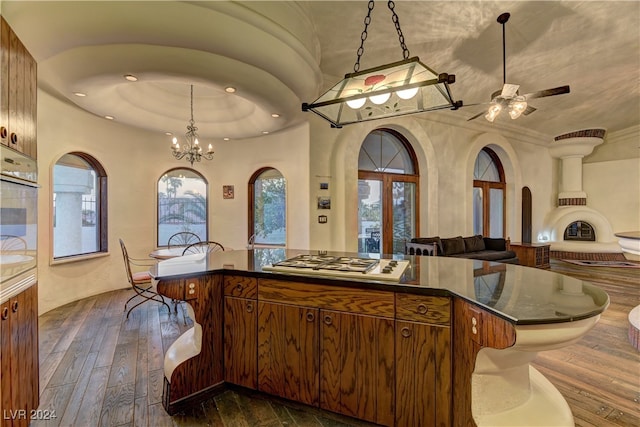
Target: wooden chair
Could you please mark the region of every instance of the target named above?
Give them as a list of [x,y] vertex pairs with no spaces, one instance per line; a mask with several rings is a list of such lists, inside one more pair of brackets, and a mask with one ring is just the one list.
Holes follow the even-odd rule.
[[[135,293],[132,297],[127,300],[124,307],[124,311],[127,311],[127,320],[131,311],[136,307],[148,301],[152,300],[164,304],[171,314],[170,306],[165,302],[163,297],[153,290],[152,279],[149,271],[132,272],[132,266],[144,266],[148,267],[156,263],[150,259],[136,259],[129,256],[124,243],[122,239],[118,239],[122,250],[125,268],[128,280]],[[143,300],[138,302],[127,310],[128,303],[139,296]]]
[[26,241],[20,237],[11,235],[0,235],[0,253],[5,254],[17,254],[22,255],[26,254],[26,250],[27,246]]
[[200,242],[201,240],[197,234],[190,232],[179,232],[172,235],[168,240],[168,248],[177,247],[186,247],[191,244]]
[[207,253],[221,251],[225,251],[224,247],[220,243],[212,241],[204,241],[196,243],[187,246],[183,252],[183,256],[185,255],[201,253]]

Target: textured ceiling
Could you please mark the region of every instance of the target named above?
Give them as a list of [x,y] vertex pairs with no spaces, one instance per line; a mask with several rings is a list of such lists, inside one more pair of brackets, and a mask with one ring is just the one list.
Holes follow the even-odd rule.
[[[367,10],[367,1],[243,2],[184,2],[18,1],[2,0],[0,11],[38,62],[40,88],[99,116],[111,115],[119,122],[163,133],[184,134],[189,117],[189,85],[194,84],[194,118],[201,137],[241,139],[275,132],[311,118],[300,110],[301,102],[311,102],[353,68]],[[491,125],[481,117],[470,123],[465,120],[482,110],[483,106],[468,106],[456,111],[422,114],[446,114],[462,125],[468,124],[527,130],[552,136],[587,128],[604,128],[611,132],[640,124],[640,2],[589,1],[585,2],[399,1],[394,4],[409,51],[435,71],[457,75],[452,88],[454,98],[468,104],[488,102],[491,94],[502,87],[502,28],[495,20],[503,11],[512,13],[506,28],[507,54],[507,83],[519,84],[521,94],[570,84],[572,93],[530,101],[537,111],[514,121],[500,117]],[[360,70],[402,59],[402,52],[386,1],[375,4],[361,62]],[[130,73],[139,76],[139,82],[127,82],[122,76]],[[226,85],[238,88],[234,95],[224,92]],[[72,95],[77,91],[88,94],[82,98]]]

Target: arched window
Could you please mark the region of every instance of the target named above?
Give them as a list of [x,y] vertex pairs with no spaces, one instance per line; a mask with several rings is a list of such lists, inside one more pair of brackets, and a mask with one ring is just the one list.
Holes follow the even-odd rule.
[[358,212],[359,241],[358,246],[359,252],[374,253],[404,253],[405,242],[418,234],[417,224],[418,212],[418,183],[419,179],[417,163],[414,152],[406,139],[398,132],[388,129],[377,129],[368,134],[361,146],[358,163],[358,197],[359,201]]
[[479,234],[489,237],[504,237],[505,231],[505,202],[506,184],[502,165],[496,153],[485,146],[478,155],[475,162],[474,172],[473,207],[473,224],[474,234]]
[[196,233],[202,242],[208,240],[208,184],[204,177],[194,170],[185,168],[175,168],[164,173],[157,181],[157,247],[166,246],[169,238],[175,233],[186,231]]
[[53,168],[53,204],[52,208],[53,240],[53,261],[75,258],[108,251],[107,220],[107,175],[101,164],[94,158],[86,153],[78,152],[71,152],[62,156],[55,164]]
[[249,237],[253,236],[255,244],[275,245],[282,246],[286,245],[286,180],[279,171],[273,168],[264,168],[255,172],[250,179],[248,193],[250,198],[249,213]]

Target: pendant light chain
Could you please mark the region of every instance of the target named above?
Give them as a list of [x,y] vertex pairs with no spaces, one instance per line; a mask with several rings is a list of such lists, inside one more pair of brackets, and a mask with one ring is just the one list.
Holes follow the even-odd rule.
[[396,28],[397,33],[399,38],[400,45],[403,51],[403,59],[408,59],[410,54],[410,53],[405,43],[405,41],[400,25],[399,18],[394,9],[396,4],[390,0],[388,2],[388,7],[392,13],[392,20]]
[[[358,72],[360,68],[360,60],[364,52],[364,43],[368,35],[368,27],[371,22],[371,13],[374,7],[374,0],[370,0],[368,3],[368,12],[364,20],[365,27],[361,35],[361,44],[357,51],[357,59],[354,65],[354,72]],[[395,3],[390,0],[388,2],[388,7],[392,13],[392,22],[394,23],[399,39],[400,45],[403,51],[403,59],[408,59],[410,54],[410,53],[405,43],[405,40],[400,25],[399,18],[395,11]]]
[[374,7],[374,0],[370,0],[368,3],[368,12],[364,20],[365,27],[361,35],[361,42],[360,46],[357,51],[357,59],[354,65],[354,72],[358,72],[360,68],[360,59],[364,52],[364,42],[367,38],[368,34],[367,30],[368,26],[371,22],[371,13]]

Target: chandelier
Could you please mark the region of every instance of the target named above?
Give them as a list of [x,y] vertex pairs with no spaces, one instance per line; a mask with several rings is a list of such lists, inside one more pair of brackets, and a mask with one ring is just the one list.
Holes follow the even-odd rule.
[[374,0],[368,2],[368,13],[364,20],[365,25],[357,55],[353,73],[346,74],[344,78],[311,104],[302,103],[302,111],[311,111],[330,122],[332,127],[340,128],[344,125],[366,121],[448,108],[457,109],[462,106],[462,101],[453,101],[449,85],[455,82],[455,75],[444,73],[439,74],[420,62],[418,57],[409,57],[409,51],[405,43],[398,17],[394,9],[395,5],[393,1],[388,1],[388,7],[392,13],[392,20],[395,26],[403,53],[403,60],[396,62],[360,71],[360,60],[364,52],[364,41],[367,37],[368,26],[371,22],[371,13],[374,7]]
[[186,157],[186,160],[189,161],[192,167],[194,162],[200,162],[202,158],[209,160],[212,160],[214,152],[211,144],[208,145],[208,149],[206,153],[202,153],[202,148],[198,142],[197,128],[194,123],[193,114],[193,85],[191,85],[191,105],[191,116],[185,137],[187,142],[181,147],[176,137],[173,138],[171,147],[173,156],[179,160]]

